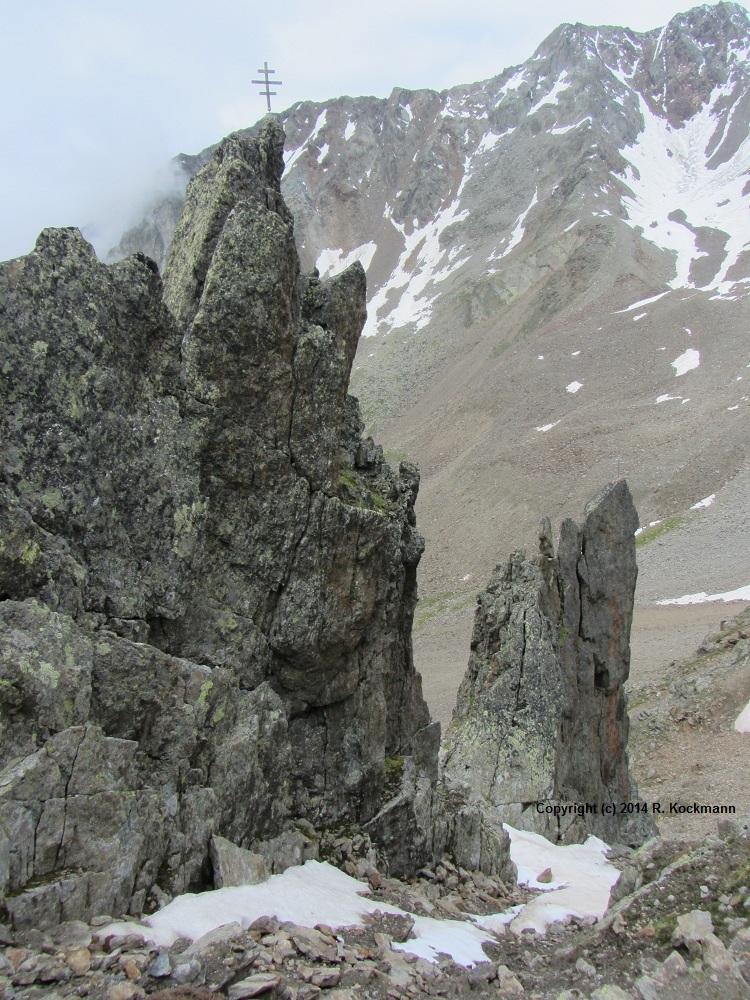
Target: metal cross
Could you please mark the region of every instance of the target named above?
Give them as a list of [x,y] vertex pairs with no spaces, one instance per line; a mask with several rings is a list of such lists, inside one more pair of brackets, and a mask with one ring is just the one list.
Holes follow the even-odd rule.
[[621,458],[618,456],[615,461],[616,461],[617,471],[617,477],[619,480],[620,476]]
[[263,74],[264,80],[252,80],[252,84],[262,85],[266,88],[260,92],[261,96],[266,96],[268,113],[271,114],[271,107],[270,96],[276,96],[276,92],[270,91],[269,86],[271,82],[274,86],[282,85],[282,81],[273,80],[269,80],[269,74],[277,72],[268,68],[266,60],[264,63],[264,68],[256,70],[259,74]]

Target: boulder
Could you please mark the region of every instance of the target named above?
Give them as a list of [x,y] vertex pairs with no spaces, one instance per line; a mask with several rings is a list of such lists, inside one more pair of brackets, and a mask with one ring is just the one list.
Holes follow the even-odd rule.
[[215,835],[211,838],[210,849],[213,872],[214,887],[218,889],[228,887],[255,884],[265,881],[269,875],[263,856],[238,847],[224,838]]

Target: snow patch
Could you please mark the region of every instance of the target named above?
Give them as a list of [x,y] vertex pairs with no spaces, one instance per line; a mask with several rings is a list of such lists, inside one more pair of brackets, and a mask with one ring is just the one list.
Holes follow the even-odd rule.
[[578,381],[574,381],[566,386],[566,391],[571,394],[575,394],[583,387],[583,383]]
[[353,249],[348,254],[344,255],[343,250],[326,248],[322,250],[317,259],[316,266],[322,277],[329,277],[345,269],[357,260],[361,262],[366,272],[377,249],[375,242],[369,242]]
[[662,402],[674,400],[682,400],[682,397],[676,396],[672,396],[668,394],[663,394],[658,396],[656,400],[657,404]]
[[325,126],[327,111],[325,108],[318,117],[312,131],[305,141],[297,148],[284,153],[285,170],[289,172],[301,155],[305,152],[309,145],[316,139],[318,135]]
[[[604,854],[609,846],[594,836],[589,836],[584,844],[560,846],[552,844],[539,834],[516,830],[504,823],[504,827],[511,839],[510,857],[518,868],[518,882],[544,892],[524,906],[510,924],[512,930],[519,934],[526,928],[532,928],[542,935],[551,923],[569,916],[603,916],[607,908],[611,888],[620,876],[619,871],[605,859]],[[536,877],[547,868],[551,869],[553,882],[540,884]],[[485,918],[477,918],[477,923],[482,926]]]
[[587,122],[591,125],[591,118],[588,116],[574,124],[550,129],[550,134],[557,135],[561,135],[577,128]]
[[490,131],[483,136],[478,145],[475,151],[475,155],[484,153],[493,149],[501,139],[515,132],[516,127],[514,126],[497,135]]
[[[623,198],[627,224],[641,228],[643,238],[674,254],[676,275],[669,284],[671,288],[697,287],[690,277],[691,264],[707,254],[698,250],[692,228],[707,227],[727,235],[725,254],[714,277],[702,287],[717,291],[719,297],[728,297],[737,282],[728,279],[728,273],[750,241],[750,198],[743,192],[750,167],[750,136],[746,137],[732,157],[721,163],[709,163],[722,146],[727,135],[736,104],[728,112],[727,99],[733,96],[734,85],[731,81],[716,89],[701,109],[680,128],[674,128],[664,119],[653,113],[637,91],[631,91],[638,99],[644,128],[635,142],[621,151],[629,163],[623,177],[632,194]],[[675,212],[684,212],[686,225],[675,219]],[[627,80],[620,80],[630,90]]]
[[712,505],[716,499],[716,494],[712,494],[691,506],[690,510],[695,510],[708,507]]
[[750,601],[750,585],[739,588],[733,591],[717,594],[709,595],[704,592],[686,595],[675,599],[668,599],[655,602],[660,605],[689,605],[720,601],[726,602],[739,601]]
[[502,102],[509,92],[519,89],[525,82],[525,67],[521,67],[515,72],[499,92],[496,107]]
[[470,922],[445,921],[427,917],[416,916],[414,927],[412,931],[413,939],[403,943],[393,943],[393,949],[416,955],[430,962],[437,963],[441,953],[450,954],[458,964],[468,967],[487,961],[487,956],[482,948],[482,942],[489,940],[487,933]]
[[356,124],[348,120],[344,132],[344,137],[347,142],[356,131]]
[[[543,934],[550,923],[570,917],[603,916],[611,887],[620,874],[603,856],[608,846],[591,835],[583,845],[555,846],[540,835],[504,826],[511,840],[510,854],[519,871],[519,883],[543,890],[543,894],[522,907],[465,921],[445,920],[414,916],[413,940],[392,946],[435,963],[441,953],[450,955],[455,962],[468,967],[487,960],[481,944],[508,922],[517,935],[529,927]],[[126,934],[138,933],[158,947],[168,947],[181,937],[194,941],[220,926],[238,922],[244,928],[263,915],[309,927],[324,923],[334,928],[361,925],[365,914],[377,911],[404,914],[400,908],[362,897],[370,887],[328,864],[311,860],[260,883],[179,896],[141,923],[114,922],[101,932]],[[548,867],[552,870],[553,882],[539,883],[536,877]]]
[[678,377],[698,367],[700,363],[700,351],[690,348],[671,363],[675,370],[675,376]]
[[561,420],[557,420],[557,421],[543,425],[534,427],[537,432],[546,432],[550,430],[559,424]]
[[536,188],[528,207],[525,210],[518,218],[509,238],[509,241],[505,249],[500,253],[496,252],[490,256],[489,260],[500,260],[509,254],[512,250],[522,239],[525,233],[524,224],[526,218],[531,210],[538,202],[538,189]]
[[657,301],[669,293],[669,290],[668,290],[645,299],[640,300],[624,308],[625,309],[616,310],[616,313],[626,313]]
[[[655,520],[649,523],[647,527],[654,527],[662,522],[660,518],[659,520]],[[642,531],[645,530],[644,527],[639,527],[634,533],[636,537],[641,534]]]
[[735,730],[741,733],[750,734],[750,701],[748,703],[735,721],[734,726]]
[[544,96],[528,111],[527,116],[532,115],[543,106],[548,104],[553,105],[558,103],[559,95],[570,87],[568,72],[563,70],[551,89],[548,94]]
[[[363,915],[377,909],[385,912],[404,913],[398,908],[362,898],[361,894],[368,891],[368,886],[324,862],[308,861],[305,865],[292,867],[262,883],[180,896],[145,920],[143,924],[119,923],[107,926],[115,933],[140,933],[158,947],[168,947],[179,937],[195,940],[217,927],[235,922],[246,928],[257,918],[264,915],[310,928],[321,922],[335,928],[362,924]],[[404,944],[403,949],[435,962],[439,951],[450,954],[456,962],[468,966],[488,960],[480,945],[489,936],[469,922],[415,917],[414,940]]]
[[293,150],[285,150],[283,157],[284,157],[285,171],[288,173],[302,154],[306,149],[306,146],[303,142],[303,145]]
[[[362,335],[367,337],[413,323],[417,331],[429,323],[434,297],[426,295],[428,286],[442,281],[464,264],[468,257],[453,261],[449,259],[442,268],[437,267],[450,250],[440,248],[440,237],[445,230],[468,217],[468,210],[458,211],[459,203],[457,197],[431,221],[421,228],[417,228],[415,219],[413,231],[407,234],[404,227],[391,217],[391,222],[404,238],[404,248],[394,269],[389,277],[368,302],[368,318]],[[391,293],[403,289],[395,305],[389,308],[385,315],[378,315],[386,306]]]

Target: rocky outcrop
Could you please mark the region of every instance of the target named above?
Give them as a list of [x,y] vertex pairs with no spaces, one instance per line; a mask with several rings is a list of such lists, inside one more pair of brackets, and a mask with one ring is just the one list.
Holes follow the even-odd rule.
[[584,524],[563,521],[557,555],[551,545],[549,521],[542,524],[539,558],[528,561],[520,550],[496,568],[486,592],[479,594],[469,664],[444,746],[442,778],[449,816],[465,816],[464,822],[453,821],[450,837],[460,864],[488,850],[488,834],[502,835],[502,822],[541,833],[554,841],[573,842],[592,832],[610,842],[639,842],[656,830],[652,819],[644,812],[629,774],[627,756],[628,722],[624,689],[630,666],[629,640],[637,571],[634,534],[639,522],[626,482],[622,479],[604,488],[586,507]]
[[[29,925],[143,909],[174,893],[212,884],[209,846],[213,835],[256,852],[288,833],[291,817],[322,827],[380,816],[387,797],[385,758],[402,758],[423,800],[430,800],[435,765],[412,764],[413,749],[424,744],[429,718],[411,656],[410,632],[422,540],[414,527],[418,472],[407,463],[395,474],[370,439],[364,440],[356,400],[347,396],[348,379],[365,312],[365,274],[357,264],[326,284],[300,274],[291,218],[279,192],[284,132],[270,119],[256,141],[229,137],[190,185],[162,285],[154,262],[138,254],[109,267],[101,264],[76,230],[46,230],[32,254],[0,268],[0,527],[0,886],[10,918]],[[413,794],[406,812],[413,828],[421,814]]]

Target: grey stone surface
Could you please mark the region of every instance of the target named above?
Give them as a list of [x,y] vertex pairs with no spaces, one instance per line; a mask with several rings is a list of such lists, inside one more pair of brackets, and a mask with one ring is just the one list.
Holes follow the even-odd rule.
[[713,924],[711,915],[708,911],[694,910],[677,917],[677,926],[672,937],[673,944],[686,946],[692,952],[699,950],[699,945],[713,935]]
[[265,881],[269,874],[265,861],[262,855],[238,847],[224,838],[214,835],[210,843],[210,852],[213,869],[213,882],[216,889],[227,887],[254,884]]
[[287,830],[275,837],[267,840],[254,842],[253,847],[256,856],[262,859],[264,866],[269,874],[277,874],[281,873],[291,866],[304,864],[307,860],[319,860],[318,838],[310,831],[304,832],[299,826]]
[[[258,956],[258,950],[247,931],[237,923],[228,923],[208,932],[193,942],[182,954],[182,961],[188,963],[197,962],[200,966],[200,974],[208,989],[215,993],[220,990],[228,983],[250,970],[253,960]],[[231,953],[234,961],[230,964],[226,961],[227,953]]]

